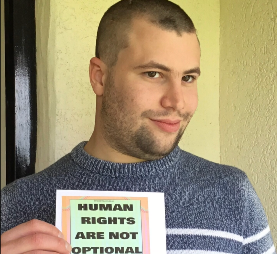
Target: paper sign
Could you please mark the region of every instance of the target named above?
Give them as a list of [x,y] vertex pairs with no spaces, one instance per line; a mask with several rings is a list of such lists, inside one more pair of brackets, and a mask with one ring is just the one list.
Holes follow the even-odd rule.
[[72,254],[104,254],[108,253],[113,254],[121,254],[126,253],[143,254],[166,253],[166,238],[165,225],[164,202],[164,197],[163,193],[116,192],[100,191],[89,191],[57,190],[56,211],[56,226],[63,232],[65,239],[72,245]]

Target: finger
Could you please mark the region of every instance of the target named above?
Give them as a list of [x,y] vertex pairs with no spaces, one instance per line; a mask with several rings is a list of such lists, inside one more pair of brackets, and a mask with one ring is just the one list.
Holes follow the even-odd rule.
[[64,239],[54,236],[48,234],[36,233],[34,234],[25,236],[18,239],[13,240],[1,245],[1,253],[8,254],[16,254],[34,251],[42,251],[55,252],[59,253],[66,254],[70,253],[71,249],[71,247]]
[[22,237],[36,233],[40,233],[52,235],[52,236],[63,237],[62,233],[54,226],[46,222],[35,219],[19,225],[6,232],[1,235],[1,245],[5,243]]

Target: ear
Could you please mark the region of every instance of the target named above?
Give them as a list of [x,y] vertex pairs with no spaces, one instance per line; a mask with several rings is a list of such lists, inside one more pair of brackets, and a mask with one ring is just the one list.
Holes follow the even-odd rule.
[[104,91],[103,80],[103,79],[105,72],[105,65],[99,58],[93,57],[90,61],[89,70],[90,82],[92,87],[95,94],[99,96],[102,96]]

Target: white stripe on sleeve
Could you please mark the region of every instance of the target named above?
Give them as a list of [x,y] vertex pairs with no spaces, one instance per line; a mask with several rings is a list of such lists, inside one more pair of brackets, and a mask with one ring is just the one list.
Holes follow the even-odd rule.
[[272,254],[276,251],[275,250],[274,244],[269,250],[263,253],[264,254]]
[[270,232],[270,230],[269,225],[267,228],[257,234],[254,235],[246,238],[243,241],[243,245],[245,245],[259,240],[265,236]]
[[223,231],[210,230],[206,229],[180,229],[175,228],[171,229],[167,229],[167,234],[178,235],[190,235],[209,236],[217,237],[234,240],[239,242],[243,242],[243,237],[239,235]]

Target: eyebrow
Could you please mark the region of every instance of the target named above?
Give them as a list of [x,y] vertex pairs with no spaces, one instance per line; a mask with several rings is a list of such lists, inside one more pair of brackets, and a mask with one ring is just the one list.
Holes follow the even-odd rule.
[[[172,70],[168,67],[162,64],[152,61],[149,62],[145,64],[134,67],[134,69],[146,69],[153,68],[162,70],[168,72],[172,72]],[[200,77],[201,72],[199,67],[195,67],[195,68],[190,69],[183,72],[183,75],[186,75],[192,73],[197,73]]]

